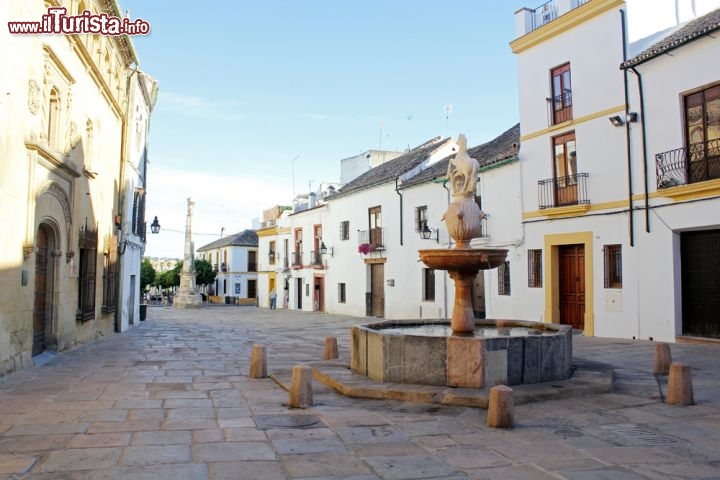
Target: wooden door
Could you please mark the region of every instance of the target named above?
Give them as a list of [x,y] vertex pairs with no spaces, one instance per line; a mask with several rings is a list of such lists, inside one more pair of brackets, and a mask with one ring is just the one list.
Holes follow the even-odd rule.
[[584,330],[585,296],[584,245],[580,244],[576,245],[559,246],[560,279],[559,277],[560,289],[560,323],[570,325],[575,329]]
[[303,283],[302,278],[297,278],[296,281],[296,309],[298,310],[302,310],[302,289]]
[[36,260],[34,305],[33,326],[33,334],[32,355],[36,355],[42,352],[45,348],[45,341],[46,323],[48,319],[47,311],[48,307],[48,235],[45,227],[40,226],[36,239]]
[[313,306],[315,311],[324,312],[324,277],[318,276],[314,276],[314,291]]
[[687,232],[681,233],[681,274],[682,296],[682,335],[712,338],[720,338],[720,229],[709,231]]
[[555,163],[554,162],[555,183],[555,207],[578,204],[577,167],[577,161],[575,135],[573,132],[553,138]]
[[376,264],[371,264],[371,315],[375,317],[384,317],[384,264],[380,263]]

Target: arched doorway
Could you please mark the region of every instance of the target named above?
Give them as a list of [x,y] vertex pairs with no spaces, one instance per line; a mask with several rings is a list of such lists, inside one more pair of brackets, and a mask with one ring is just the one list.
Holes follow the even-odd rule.
[[54,248],[55,237],[52,229],[41,223],[36,236],[35,247],[35,282],[34,299],[32,355],[36,355],[45,350],[46,341],[52,332],[53,276],[53,263],[50,255]]

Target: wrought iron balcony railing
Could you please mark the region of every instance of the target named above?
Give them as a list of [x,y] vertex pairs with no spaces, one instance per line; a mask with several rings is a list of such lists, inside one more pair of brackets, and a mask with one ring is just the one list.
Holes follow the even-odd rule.
[[657,188],[661,189],[700,182],[720,178],[720,138],[708,142],[693,144],[689,146],[661,153],[656,154],[656,166]]
[[543,209],[590,203],[587,192],[587,173],[579,173],[574,175],[552,178],[538,181],[538,197],[539,209]]
[[299,252],[292,252],[292,266],[295,268],[302,267],[303,263],[302,262],[302,253],[301,251]]
[[568,11],[576,8],[590,1],[591,0],[551,0],[534,9],[529,11],[532,19],[531,24],[531,29],[534,30],[546,24],[551,22]]
[[317,251],[311,251],[310,255],[311,261],[311,266],[315,266],[315,267],[323,265],[321,252]]
[[572,101],[572,91],[568,90],[561,94],[551,98],[546,99],[548,107],[548,126],[552,126],[572,120],[573,116]]
[[258,268],[258,266],[257,262],[248,262],[248,271],[251,272],[256,272]]
[[289,269],[289,258],[286,256],[284,256],[282,261],[283,265],[283,269]]
[[358,232],[358,241],[359,245],[368,244],[370,251],[381,250],[385,250],[384,241],[384,228],[378,228],[380,227],[367,230],[363,230]]

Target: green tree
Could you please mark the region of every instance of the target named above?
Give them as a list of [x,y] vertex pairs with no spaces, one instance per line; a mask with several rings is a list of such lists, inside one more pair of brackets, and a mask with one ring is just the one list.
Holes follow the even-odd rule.
[[156,276],[156,272],[149,260],[150,259],[144,258],[141,264],[140,286],[141,292],[145,292],[147,287],[154,284]]
[[195,263],[196,275],[196,283],[203,286],[210,285],[214,283],[218,271],[213,270],[212,265],[206,260],[200,259],[196,259]]
[[166,273],[166,281],[169,287],[176,286],[180,286],[180,273],[182,269],[183,262],[179,261],[174,268]]

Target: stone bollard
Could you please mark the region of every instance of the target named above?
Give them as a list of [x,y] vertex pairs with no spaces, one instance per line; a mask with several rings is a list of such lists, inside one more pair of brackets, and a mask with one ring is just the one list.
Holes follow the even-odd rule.
[[251,360],[249,375],[250,378],[265,378],[268,376],[267,371],[267,364],[266,349],[265,345],[255,344],[252,349]]
[[670,405],[691,405],[694,403],[692,382],[691,373],[691,366],[679,363],[671,363],[669,372],[666,403]]
[[336,337],[326,337],[325,340],[323,359],[325,360],[336,359],[338,358],[338,352],[337,341]]
[[292,370],[292,374],[291,385],[289,395],[289,400],[288,405],[292,408],[306,408],[312,405],[313,401],[312,394],[312,367],[305,365],[295,365]]
[[668,343],[660,342],[655,343],[655,352],[654,359],[653,374],[668,374],[669,372],[672,361],[670,346]]
[[487,418],[487,425],[492,428],[512,428],[514,423],[513,416],[513,390],[509,387],[505,385],[498,385],[490,389],[490,394]]

